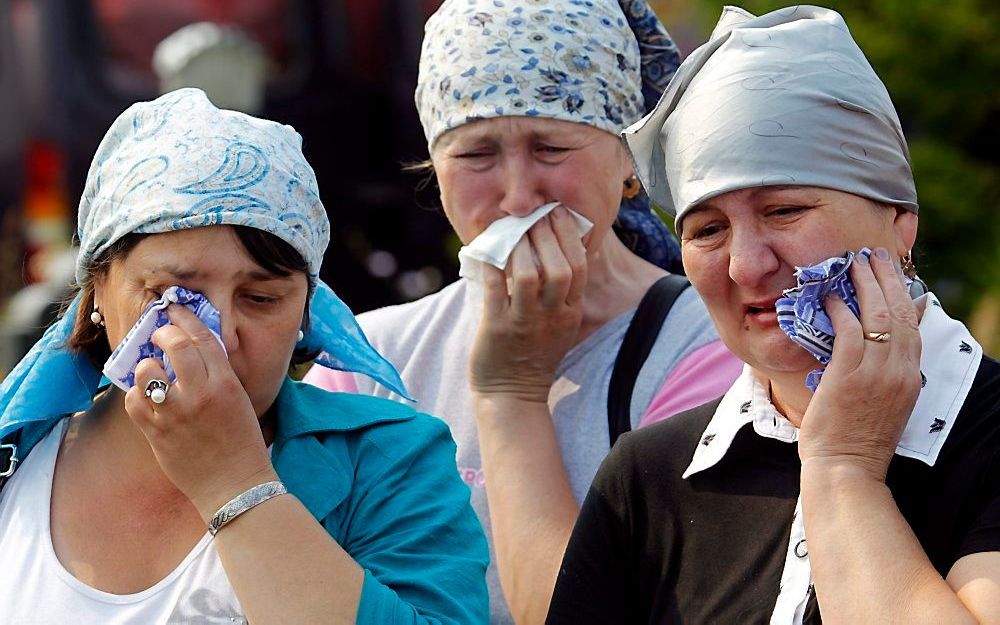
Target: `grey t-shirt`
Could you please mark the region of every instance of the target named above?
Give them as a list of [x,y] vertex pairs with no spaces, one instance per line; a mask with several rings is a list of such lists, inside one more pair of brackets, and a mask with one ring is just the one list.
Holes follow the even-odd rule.
[[[498,624],[514,623],[501,591],[496,563],[471,393],[467,380],[469,356],[481,316],[481,296],[467,280],[461,279],[438,292],[411,303],[384,308],[359,315],[359,322],[374,347],[397,367],[411,395],[418,399],[418,408],[448,422],[457,444],[457,462],[461,475],[472,491],[471,501],[490,540],[491,562],[487,574],[491,603],[491,622]],[[609,383],[614,362],[635,309],[629,310],[611,320],[575,347],[562,360],[548,401],[572,492],[581,503],[610,446],[606,410]],[[718,338],[704,307],[693,289],[686,289],[676,301],[636,382],[631,405],[631,427],[636,428],[649,403],[676,365],[686,355]],[[363,375],[353,376],[359,393],[400,399]]]

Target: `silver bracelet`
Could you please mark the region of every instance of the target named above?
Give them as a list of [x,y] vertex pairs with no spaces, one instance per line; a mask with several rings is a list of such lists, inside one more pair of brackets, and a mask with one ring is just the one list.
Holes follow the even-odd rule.
[[212,518],[208,528],[211,535],[215,536],[219,530],[238,516],[273,497],[288,493],[287,489],[281,481],[271,481],[252,487],[231,500],[220,508]]

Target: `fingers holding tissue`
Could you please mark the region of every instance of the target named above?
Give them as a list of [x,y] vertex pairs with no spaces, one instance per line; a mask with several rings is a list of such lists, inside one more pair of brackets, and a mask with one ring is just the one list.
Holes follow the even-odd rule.
[[[494,222],[467,245],[462,247],[458,254],[460,264],[459,275],[470,280],[474,283],[483,284],[483,265],[487,264],[503,271],[516,246],[536,223],[550,214],[557,207],[561,205],[556,201],[540,206],[527,216],[508,216]],[[583,238],[594,226],[588,219],[564,207],[565,211],[571,216],[577,231],[577,240]]]
[[[192,502],[206,519],[233,496],[273,474],[260,426],[250,398],[230,365],[221,337],[219,313],[203,295],[180,287],[171,287],[165,291],[163,297],[149,306],[106,363],[103,373],[116,385],[126,391],[125,408],[132,420],[145,436],[163,472]],[[154,399],[148,389],[161,389],[162,398]]]
[[581,239],[593,226],[588,220],[557,204],[546,204],[526,217],[507,217],[495,222],[458,254],[462,264],[461,275],[482,286],[484,298],[483,316],[471,357],[470,372],[473,391],[510,393],[532,401],[546,401],[558,365],[564,355],[575,343],[582,317],[583,296],[587,277],[586,249]]

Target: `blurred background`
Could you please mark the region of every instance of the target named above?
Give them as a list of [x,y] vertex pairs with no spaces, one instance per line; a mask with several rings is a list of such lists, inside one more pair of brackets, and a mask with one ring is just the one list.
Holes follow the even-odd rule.
[[[10,369],[53,318],[72,281],[74,216],[91,158],[107,127],[129,104],[186,84],[206,88],[214,103],[291,124],[304,136],[304,152],[314,167],[334,229],[322,276],[356,312],[418,298],[457,278],[457,242],[439,209],[434,183],[401,169],[428,156],[412,98],[424,22],[441,0],[0,0],[0,376]],[[965,320],[990,354],[1000,354],[1000,133],[998,129],[1000,58],[1000,4],[985,0],[844,0],[825,3],[843,13],[854,35],[891,92],[908,136],[921,206],[917,269],[953,315]],[[703,42],[721,12],[721,4],[704,0],[656,0],[652,3],[685,54]],[[758,14],[788,3],[748,0],[738,4]]]

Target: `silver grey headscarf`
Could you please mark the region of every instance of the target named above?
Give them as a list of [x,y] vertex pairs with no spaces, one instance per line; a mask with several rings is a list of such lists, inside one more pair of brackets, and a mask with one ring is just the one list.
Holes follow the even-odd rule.
[[917,199],[906,142],[888,92],[853,39],[840,13],[815,6],[794,6],[756,17],[739,8],[727,7],[710,39],[683,62],[654,111],[623,132],[639,177],[655,203],[674,215],[678,226],[686,211],[704,200],[733,190],[770,185],[804,185],[835,189],[917,211]]

